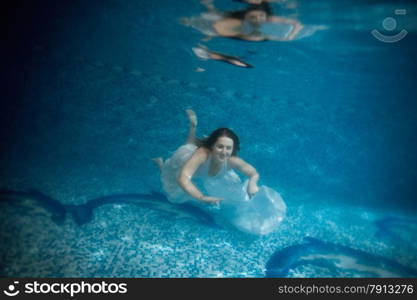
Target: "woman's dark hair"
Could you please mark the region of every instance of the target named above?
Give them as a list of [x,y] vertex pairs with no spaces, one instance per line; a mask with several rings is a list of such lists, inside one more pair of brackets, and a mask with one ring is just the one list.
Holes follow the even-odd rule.
[[269,16],[273,15],[273,12],[271,6],[267,3],[263,3],[261,4],[255,4],[249,5],[246,9],[234,11],[230,11],[225,13],[224,14],[225,17],[236,18],[242,20],[244,19],[246,14],[251,11],[257,10],[261,10],[265,12],[267,16]]
[[235,156],[240,149],[240,144],[238,136],[231,130],[227,128],[218,128],[211,133],[210,136],[202,140],[202,144],[201,146],[210,150],[212,149],[218,138],[223,137],[227,137],[233,140],[233,147],[232,156]]

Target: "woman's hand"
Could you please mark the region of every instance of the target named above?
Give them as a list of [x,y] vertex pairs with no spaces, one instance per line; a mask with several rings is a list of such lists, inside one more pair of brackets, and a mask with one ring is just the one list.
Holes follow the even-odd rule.
[[247,191],[250,197],[252,198],[259,190],[258,186],[255,184],[248,184],[248,186]]
[[253,197],[259,190],[257,183],[259,179],[259,175],[256,169],[252,166],[246,162],[239,158],[235,156],[232,156],[229,161],[229,162],[232,167],[237,169],[244,174],[249,177],[249,179],[247,187],[247,192],[249,196],[249,197]]
[[204,196],[198,199],[203,202],[215,204],[219,204],[220,201],[225,200],[222,198],[206,196]]

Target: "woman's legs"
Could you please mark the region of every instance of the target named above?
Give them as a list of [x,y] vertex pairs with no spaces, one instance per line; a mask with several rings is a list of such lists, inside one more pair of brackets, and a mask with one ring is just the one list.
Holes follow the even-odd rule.
[[[186,112],[188,117],[189,123],[189,129],[187,137],[185,144],[193,144],[198,146],[199,145],[199,141],[196,137],[196,129],[198,121],[197,122],[197,117],[194,111],[190,109],[187,109]],[[163,158],[161,157],[152,158],[152,160],[156,163],[160,170],[162,169],[164,162]]]
[[187,137],[185,144],[191,144],[198,145],[198,140],[196,137],[196,129],[198,121],[197,122],[197,117],[194,111],[190,109],[187,109],[186,112],[188,117],[189,123],[189,129]]

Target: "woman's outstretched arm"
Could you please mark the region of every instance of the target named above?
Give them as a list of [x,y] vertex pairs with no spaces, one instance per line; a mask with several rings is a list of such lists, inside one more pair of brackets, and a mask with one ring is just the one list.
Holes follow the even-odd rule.
[[259,190],[257,183],[259,179],[259,174],[255,168],[251,165],[240,158],[235,156],[234,156],[230,158],[229,162],[231,166],[231,167],[235,168],[241,172],[249,178],[249,182],[248,184],[247,191],[250,196],[251,197],[255,195]]
[[281,17],[277,16],[272,16],[268,18],[268,20],[269,22],[286,24],[290,24],[294,26],[293,27],[290,34],[285,38],[281,40],[293,40],[296,36],[304,27],[299,21],[294,19]]
[[177,178],[177,182],[182,189],[187,193],[194,198],[203,202],[218,203],[221,199],[216,197],[212,197],[204,196],[202,192],[195,186],[191,180],[194,174],[198,167],[206,161],[208,155],[205,149],[199,148],[192,156],[184,165],[181,170]]

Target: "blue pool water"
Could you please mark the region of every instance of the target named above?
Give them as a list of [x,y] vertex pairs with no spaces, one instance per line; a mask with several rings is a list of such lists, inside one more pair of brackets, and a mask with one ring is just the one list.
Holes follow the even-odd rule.
[[[256,277],[272,276],[295,277],[417,277],[417,206],[415,201],[417,128],[416,91],[416,4],[412,1],[286,1],[272,4],[274,14],[298,20],[306,26],[322,26],[326,28],[304,38],[288,41],[251,42],[217,37],[207,41],[200,31],[180,24],[180,18],[198,16],[206,9],[196,0],[108,1],[72,1],[66,4],[52,2],[36,8],[27,1],[11,10],[8,22],[9,43],[4,52],[7,58],[2,91],[0,130],[1,151],[0,164],[1,245],[0,276],[79,277]],[[279,191],[288,207],[286,219],[273,233],[263,236],[248,235],[226,225],[217,226],[206,214],[192,208],[172,205],[163,197],[158,171],[149,158],[157,156],[168,157],[185,140],[187,129],[186,108],[193,108],[199,117],[198,134],[202,136],[219,127],[230,127],[239,135],[241,142],[240,156],[256,167],[261,176],[260,183]],[[198,59],[191,50],[200,44],[218,52],[240,57],[255,68],[242,68],[219,61]],[[107,196],[108,203],[93,207],[90,217],[75,214],[73,208]],[[398,35],[404,28],[407,36],[394,43],[385,43],[374,37],[370,31],[377,30],[386,36]],[[217,0],[213,3],[222,11],[242,9],[246,5],[235,1]],[[396,19],[396,29],[387,31],[388,17]]]

